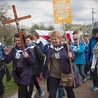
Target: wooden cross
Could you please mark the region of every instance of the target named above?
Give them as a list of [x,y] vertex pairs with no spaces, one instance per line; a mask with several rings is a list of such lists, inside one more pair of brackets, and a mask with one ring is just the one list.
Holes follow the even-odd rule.
[[23,51],[25,47],[24,48],[24,44],[21,32],[19,28],[19,24],[18,21],[23,20],[29,18],[31,18],[31,15],[24,16],[22,17],[18,17],[17,14],[15,6],[16,5],[12,5],[12,7],[14,15],[15,18],[13,19],[2,22],[3,25],[6,24],[13,22],[16,22],[16,24],[19,35],[21,42]]

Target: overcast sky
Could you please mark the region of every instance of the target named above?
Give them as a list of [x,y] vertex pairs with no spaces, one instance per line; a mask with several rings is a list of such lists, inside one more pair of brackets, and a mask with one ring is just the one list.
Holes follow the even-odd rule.
[[[20,17],[27,15],[31,15],[32,18],[31,18],[24,20],[20,21],[20,25],[28,26],[31,27],[33,23],[34,24],[38,24],[42,22],[45,24],[43,25],[48,25],[52,24],[52,25],[56,26],[56,24],[54,24],[54,18],[53,11],[52,0],[0,0],[0,4],[5,2],[9,4],[10,6],[15,5],[16,7],[17,13],[19,18]],[[71,9],[72,19],[72,23],[77,24],[75,23],[80,24],[91,24],[92,22],[92,8],[94,8],[94,20],[97,21],[98,21],[98,0],[70,0],[71,4],[70,3]],[[12,18],[12,19],[14,18],[12,8],[9,10],[9,14]]]

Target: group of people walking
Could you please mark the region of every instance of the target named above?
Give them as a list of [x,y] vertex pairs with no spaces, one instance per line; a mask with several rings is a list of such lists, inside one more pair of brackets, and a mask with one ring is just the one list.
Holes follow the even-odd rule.
[[[14,37],[15,46],[11,49],[5,47],[5,46],[1,49],[3,49],[2,55],[0,51],[0,62],[3,60],[6,63],[10,63],[11,61],[13,62],[12,75],[16,84],[17,84],[18,88],[18,98],[32,98],[32,95],[34,87],[35,86],[38,92],[38,98],[42,98],[41,97],[43,94],[43,92],[39,83],[37,79],[41,74],[42,72],[42,76],[46,79],[47,87],[47,92],[49,92],[49,97],[47,98],[56,98],[57,90],[58,92],[58,98],[63,98],[65,97],[65,93],[64,90],[65,88],[68,98],[75,98],[74,88],[73,86],[69,87],[61,87],[60,84],[61,72],[68,74],[71,72],[69,57],[71,59],[72,63],[73,70],[76,77],[78,81],[78,87],[82,84],[79,83],[80,79],[79,78],[79,73],[82,77],[82,80],[84,84],[87,80],[87,75],[90,70],[90,78],[92,78],[94,87],[91,89],[94,91],[98,89],[98,85],[97,66],[97,55],[98,57],[97,50],[98,52],[97,48],[98,42],[97,44],[98,36],[98,29],[96,28],[94,28],[92,32],[92,36],[89,40],[89,36],[87,35],[82,36],[83,40],[81,40],[81,36],[77,33],[76,32],[73,36],[73,42],[70,43],[67,48],[65,47],[67,41],[62,39],[64,38],[64,36],[60,31],[56,30],[54,30],[49,33],[48,40],[47,39],[48,42],[49,43],[44,46],[42,42],[39,40],[39,36],[38,33],[34,32],[33,33],[33,34],[28,35],[25,37],[22,33],[22,37],[24,44],[25,48],[23,51],[20,37],[18,33],[15,34]],[[4,90],[3,82],[2,81],[4,74],[4,64],[0,63],[0,94],[0,98],[3,98]],[[4,58],[2,60],[1,56]]]

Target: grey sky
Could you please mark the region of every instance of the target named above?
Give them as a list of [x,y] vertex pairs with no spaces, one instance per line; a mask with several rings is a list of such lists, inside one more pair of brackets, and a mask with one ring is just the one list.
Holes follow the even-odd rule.
[[[11,6],[14,5],[16,6],[17,13],[19,17],[27,15],[31,15],[33,17],[31,18],[26,20],[20,21],[20,26],[21,24],[23,25],[31,27],[32,25],[33,24],[42,22],[46,25],[48,25],[53,24],[54,26],[57,24],[54,24],[54,18],[53,11],[52,0],[4,0],[0,0],[0,4],[1,3],[5,1]],[[94,8],[94,13],[95,11],[94,18],[97,22],[98,20],[98,0],[70,0],[71,4],[70,3],[71,8],[72,18],[72,23],[77,24],[75,23],[80,24],[91,24],[92,22],[92,8]],[[14,18],[13,15],[12,9],[10,10],[9,11],[9,15],[13,18]]]

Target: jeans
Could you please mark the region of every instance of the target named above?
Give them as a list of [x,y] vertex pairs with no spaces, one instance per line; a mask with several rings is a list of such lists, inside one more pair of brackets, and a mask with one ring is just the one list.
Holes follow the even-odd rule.
[[[47,98],[56,98],[56,94],[57,90],[59,87],[60,79],[52,77],[51,75],[49,78],[49,97]],[[70,88],[65,88],[65,89],[67,93],[68,98],[75,98],[75,97],[74,93],[73,88],[69,87]]]
[[3,79],[5,73],[5,69],[4,68],[1,72],[0,70],[0,95],[1,97],[4,93],[4,90]]
[[86,76],[84,70],[85,65],[79,64],[76,65],[74,65],[74,70],[77,77],[79,80],[79,72],[80,74],[84,80]]

